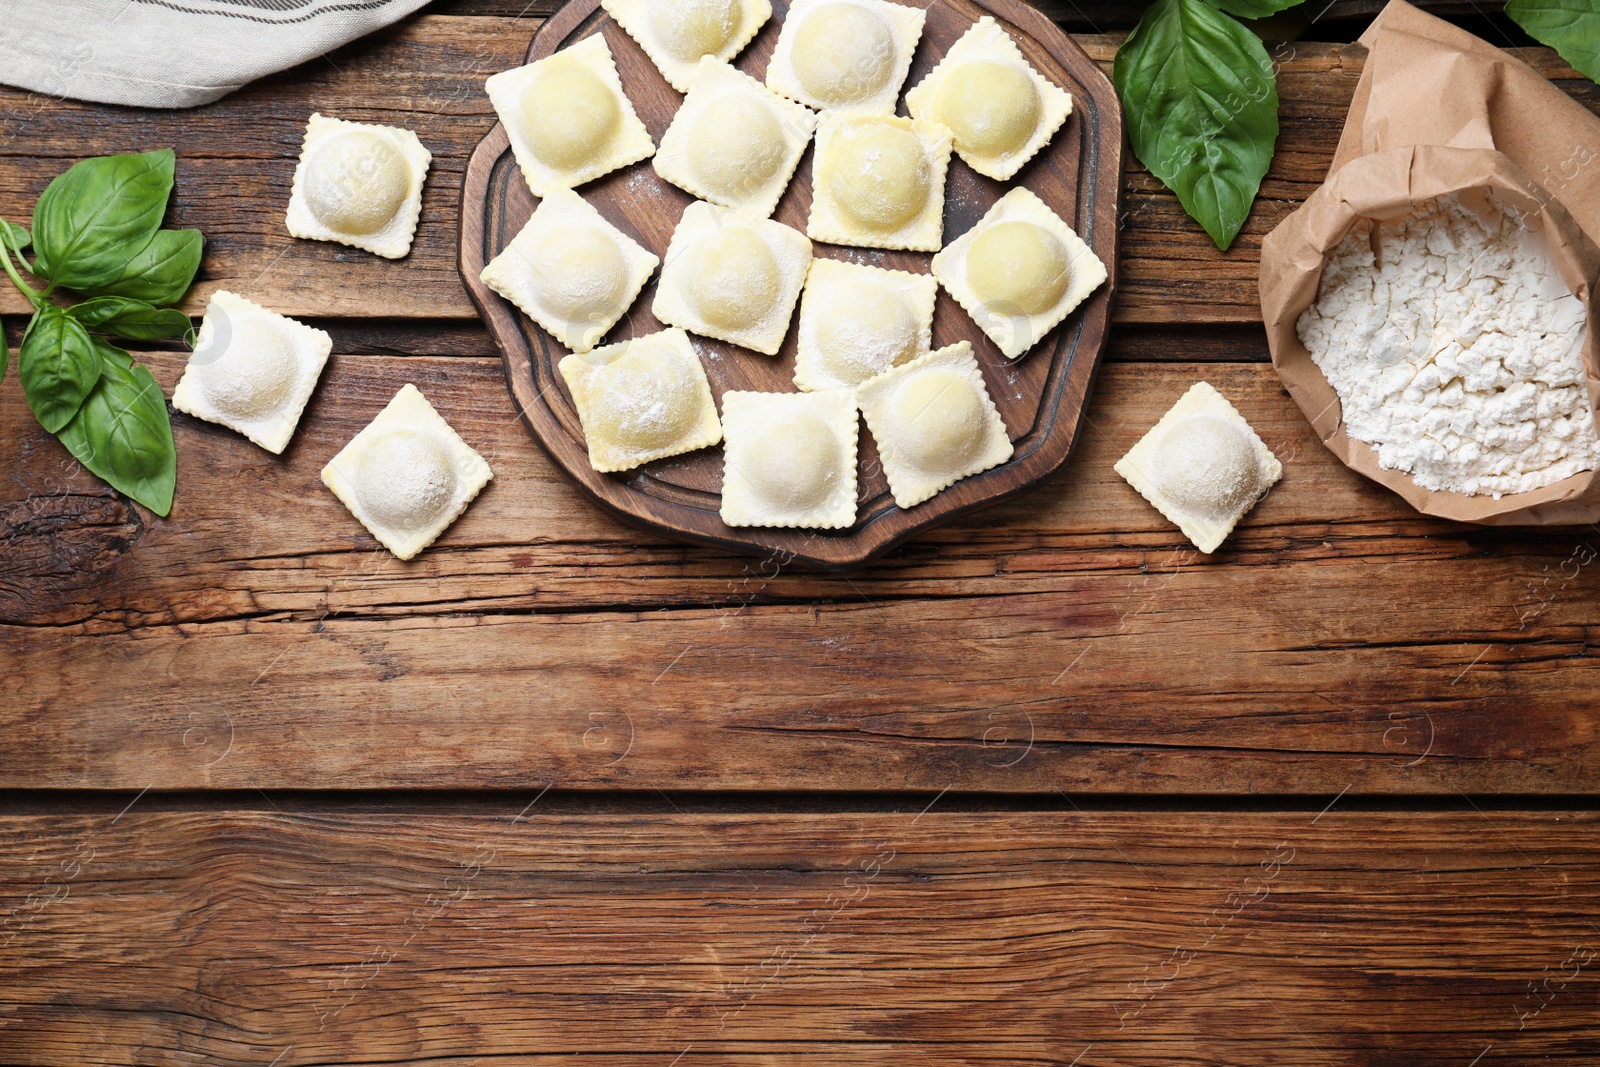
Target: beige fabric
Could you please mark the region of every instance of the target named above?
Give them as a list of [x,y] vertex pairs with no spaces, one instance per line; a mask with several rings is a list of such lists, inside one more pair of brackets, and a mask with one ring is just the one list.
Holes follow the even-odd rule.
[[393,22],[423,6],[426,0],[0,0],[0,81],[50,97],[164,108],[181,108],[210,103],[260,77],[300,64]]

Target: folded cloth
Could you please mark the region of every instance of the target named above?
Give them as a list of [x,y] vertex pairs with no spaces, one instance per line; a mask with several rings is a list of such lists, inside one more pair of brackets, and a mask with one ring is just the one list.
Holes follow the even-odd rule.
[[397,20],[422,6],[427,0],[0,0],[0,81],[52,97],[151,107],[178,108],[210,103],[257,78],[300,64]]

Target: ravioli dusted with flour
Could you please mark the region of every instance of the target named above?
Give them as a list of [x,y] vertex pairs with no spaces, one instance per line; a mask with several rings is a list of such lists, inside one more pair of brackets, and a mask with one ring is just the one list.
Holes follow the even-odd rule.
[[730,391],[723,395],[724,463],[721,516],[728,526],[791,527],[826,529],[846,528],[854,522],[857,490],[856,466],[857,414],[852,389],[835,389],[808,393],[770,393]]
[[705,56],[728,63],[743,49],[772,15],[769,0],[602,0],[602,6],[646,53],[672,87],[681,93],[689,91],[699,63]]
[[769,87],[814,109],[892,114],[925,24],[925,11],[881,0],[795,0],[788,11],[766,73]]
[[541,197],[554,188],[570,189],[651,156],[656,147],[624,91],[610,50],[603,36],[597,33],[544,59],[491,76],[484,87],[507,133],[517,162],[534,194]]
[[932,274],[1008,358],[1016,359],[1047,334],[1108,278],[1104,264],[1070,227],[1032,192],[1019,186],[1001,197],[974,227],[932,258]]
[[195,348],[172,395],[173,406],[186,414],[233,429],[268,451],[280,455],[289,442],[331,351],[331,337],[325,332],[276,313],[225,290],[213,292],[196,339]]
[[813,171],[813,196],[806,234],[818,241],[875,248],[936,251],[941,247],[945,183],[952,143],[949,131],[941,125],[891,116],[865,115],[824,115],[818,125]]
[[794,379],[799,388],[806,391],[854,387],[879,374],[929,352],[937,285],[931,276],[818,257],[812,261],[800,305],[797,349]]
[[727,209],[699,201],[688,205],[671,239],[651,310],[661,322],[773,356],[780,350],[811,260],[811,241],[794,229],[750,211]]
[[558,367],[573,397],[585,435],[592,468],[602,473],[631,470],[644,463],[715,445],[722,439],[722,431],[705,371],[686,333],[680,329],[669,329],[578,355],[565,356]]
[[1201,381],[1190,388],[1113,468],[1169,520],[1175,523],[1201,552],[1213,553],[1241,519],[1282,475],[1282,466],[1238,410],[1210,384]]
[[320,475],[324,483],[376,539],[401,560],[409,560],[431,544],[466,508],[493,476],[484,458],[464,442],[414,385],[406,384],[388,405],[325,466]]
[[857,392],[857,400],[879,450],[883,468],[896,504],[903,509],[924,502],[959,480],[1001,464],[1011,457],[1013,450],[1005,424],[991,400],[969,342],[963,341],[934,351],[867,381]]
[[431,162],[431,154],[411,131],[389,126],[350,122],[313,113],[309,120],[293,181],[286,222],[289,233],[298,238],[338,242],[388,258],[403,258],[409,251],[420,213],[422,188]]
[[1048,143],[1073,110],[1071,95],[1039,74],[1027,61],[1015,42],[991,16],[983,16],[952,46],[936,67],[906,95],[907,109],[913,117],[946,125],[953,133],[954,149],[973,170],[996,180],[1008,180]]
[[718,60],[709,57],[702,60],[697,78],[662,139],[652,165],[661,177],[697,197],[722,206],[741,208],[769,217],[786,189],[816,125],[816,115],[807,108],[776,94],[751,77]]
[[599,212],[571,190],[551,189],[514,240],[483,269],[481,279],[576,353],[589,352],[631,306],[660,260],[602,217]]

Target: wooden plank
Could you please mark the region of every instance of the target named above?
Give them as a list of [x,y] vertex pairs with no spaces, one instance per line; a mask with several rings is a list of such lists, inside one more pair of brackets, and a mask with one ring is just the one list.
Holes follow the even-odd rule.
[[[1587,652],[1600,614],[1600,530],[1485,530],[1420,518],[1335,462],[1315,440],[1266,365],[1121,365],[1104,370],[1081,455],[1041,492],[939,531],[858,575],[825,576],[658,542],[598,514],[553,472],[517,426],[494,360],[335,357],[290,450],[278,460],[220,429],[177,417],[181,488],[171,521],[130,509],[66,462],[65,451],[31,427],[12,375],[0,389],[0,466],[10,479],[0,570],[0,652],[11,680],[0,723],[10,743],[0,786],[101,788],[511,786],[878,789],[1143,792],[1565,792],[1600,786],[1590,718],[1598,661]],[[405,565],[378,548],[319,483],[317,470],[407,380],[416,381],[496,469],[496,481],[437,546]],[[1201,557],[1109,469],[1112,463],[1194,379],[1205,376],[1236,401],[1287,465],[1287,476],[1218,556]],[[209,730],[232,736],[226,757],[194,741]],[[156,358],[158,377],[170,388],[179,358]]]
[[[476,319],[454,267],[462,170],[472,149],[495,120],[480,87],[489,74],[519,62],[533,28],[533,20],[423,16],[235,94],[209,107],[183,112],[135,111],[56,101],[0,88],[0,217],[23,218],[48,180],[82,154],[174,145],[180,155],[174,224],[200,227],[211,241],[201,278],[187,307],[195,311],[214,287],[230,287],[287,313],[314,316]],[[1171,196],[1128,156],[1121,272],[1115,315],[1118,322],[1258,322],[1256,279],[1260,239],[1323,179],[1361,67],[1359,46],[1297,43],[1275,48],[1282,116],[1278,153],[1255,208],[1231,251],[1221,254]],[[283,228],[283,212],[306,117],[314,109],[349,119],[390,123],[414,129],[435,154],[414,249],[408,259],[391,262],[336,245],[292,240]],[[1546,48],[1520,52],[1577,98],[1600,111],[1600,88],[1579,77]],[[1078,41],[1108,69],[1117,38],[1085,35]],[[0,312],[25,311],[20,296],[7,287],[0,291]]]
[[1595,1062],[1600,1011],[1594,992],[1600,898],[1600,822],[1593,813],[1475,811],[1419,813],[929,813],[905,812],[745,815],[547,813],[518,796],[472,815],[241,811],[105,811],[88,815],[14,815],[0,820],[0,1039],[9,1063],[264,1065],[426,1064],[708,1064],[1197,1065],[1363,1064],[1421,1066]]

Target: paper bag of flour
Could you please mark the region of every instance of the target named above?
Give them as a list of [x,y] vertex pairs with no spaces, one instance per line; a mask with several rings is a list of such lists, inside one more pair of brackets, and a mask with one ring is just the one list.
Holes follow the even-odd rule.
[[1410,213],[1415,206],[1452,194],[1466,204],[1499,204],[1537,234],[1570,290],[1587,309],[1588,329],[1582,348],[1591,411],[1600,407],[1600,251],[1592,238],[1600,236],[1600,120],[1529,67],[1471,35],[1395,0],[1361,39],[1370,52],[1326,183],[1267,236],[1261,252],[1260,294],[1273,362],[1287,388],[1326,445],[1353,469],[1397,492],[1421,512],[1455,520],[1493,524],[1567,524],[1600,521],[1600,472],[1589,470],[1535,490],[1494,496],[1425,489],[1403,470],[1383,468],[1373,447],[1347,435],[1338,395],[1302,343],[1296,327],[1303,311],[1316,301],[1326,259],[1363,220],[1389,220]]

